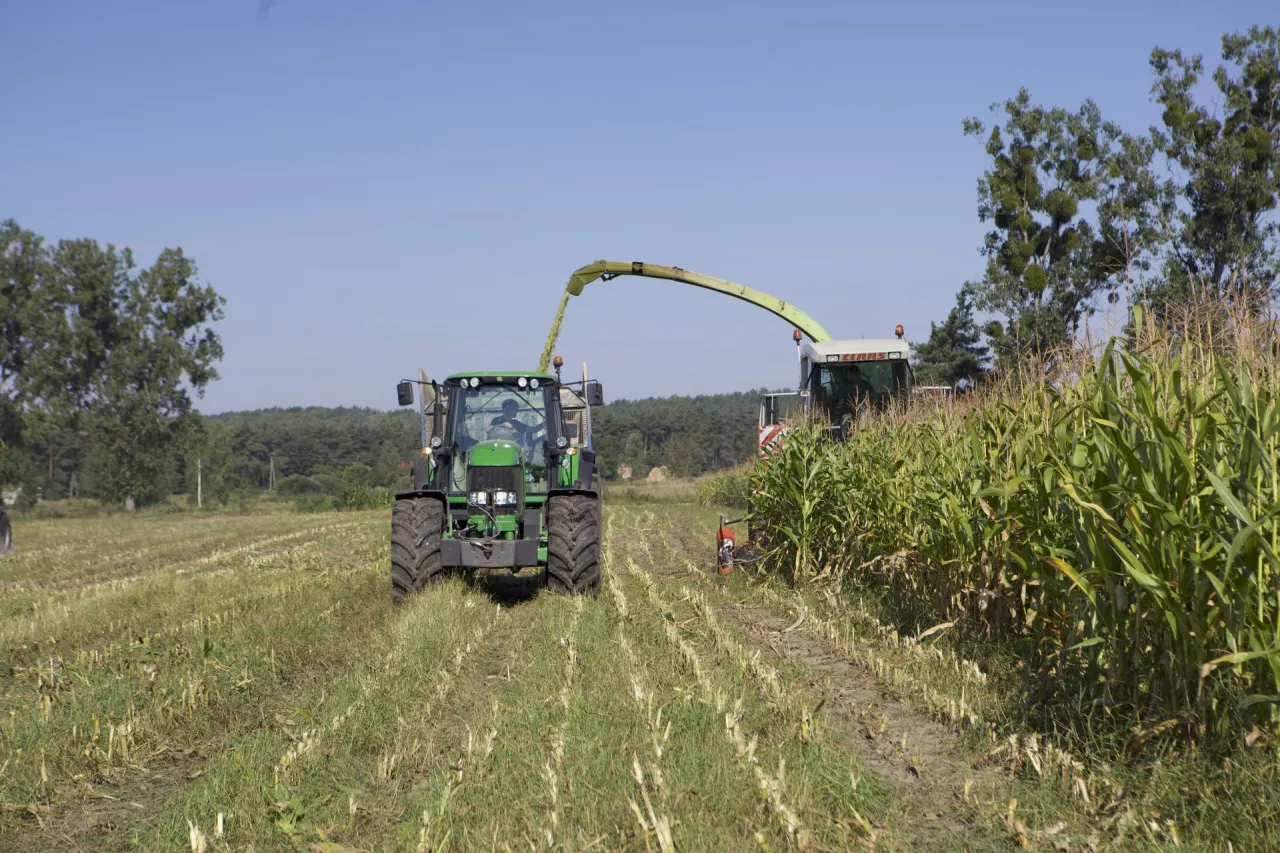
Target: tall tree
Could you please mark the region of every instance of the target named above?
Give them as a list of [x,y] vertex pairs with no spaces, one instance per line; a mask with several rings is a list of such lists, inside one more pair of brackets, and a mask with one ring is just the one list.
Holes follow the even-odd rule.
[[212,379],[218,377],[213,365],[223,354],[220,339],[209,324],[223,316],[223,297],[197,280],[196,266],[180,249],[166,248],[149,270],[124,278],[124,286],[111,294],[92,292],[81,295],[91,301],[102,297],[102,305],[78,318],[88,319],[87,328],[75,328],[79,364],[98,362],[102,368],[86,380],[89,426],[101,452],[96,467],[103,495],[132,507],[136,501],[154,501],[168,493],[173,456],[193,425],[191,391],[201,394]]
[[1115,291],[1147,266],[1158,235],[1156,208],[1158,184],[1150,169],[1152,143],[1124,134],[1116,124],[1104,121],[1095,103],[1088,101],[1077,111],[1033,105],[1025,88],[1013,98],[991,106],[992,112],[1004,112],[1004,123],[989,130],[977,118],[964,121],[965,134],[985,139],[985,149],[993,164],[978,181],[979,219],[992,224],[981,250],[988,263],[983,279],[974,286],[976,307],[1005,316],[1006,325],[993,327],[999,351],[1045,351],[1069,341],[1101,292]]
[[982,341],[982,332],[974,321],[972,300],[969,293],[970,284],[957,292],[956,303],[942,324],[931,323],[931,333],[928,341],[915,348],[917,363],[913,369],[921,380],[930,384],[954,385],[960,382],[972,383],[985,372],[989,349]]
[[1163,208],[1172,248],[1163,279],[1143,290],[1149,301],[1186,300],[1200,296],[1231,301],[1242,298],[1257,308],[1267,303],[1274,292],[1278,274],[1276,237],[1280,226],[1274,216],[1280,194],[1280,34],[1275,27],[1254,27],[1245,34],[1229,34],[1222,37],[1222,59],[1235,67],[1219,66],[1211,75],[1221,104],[1198,103],[1194,92],[1205,71],[1201,55],[1188,57],[1178,50],[1154,49],[1149,60],[1156,78],[1152,88],[1153,99],[1163,107],[1161,127],[1152,129],[1152,138],[1169,169]]
[[58,307],[48,288],[49,267],[47,247],[39,236],[21,227],[13,220],[0,221],[0,484],[28,484],[34,473],[26,454],[26,444],[45,424],[30,411],[29,401],[38,400],[49,393],[45,376],[26,367],[42,347],[53,346],[51,329]]
[[673,435],[663,443],[661,463],[668,468],[672,475],[679,477],[689,477],[699,472],[699,447],[688,434],[679,433]]

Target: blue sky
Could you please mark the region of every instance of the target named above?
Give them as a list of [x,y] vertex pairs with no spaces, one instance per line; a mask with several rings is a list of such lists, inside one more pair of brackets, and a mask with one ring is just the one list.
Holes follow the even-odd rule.
[[[430,373],[534,365],[568,273],[597,257],[671,264],[735,280],[792,301],[840,337],[882,336],[901,322],[915,341],[946,315],[960,283],[981,273],[975,184],[985,164],[979,141],[962,136],[961,121],[1026,86],[1038,102],[1073,107],[1092,97],[1106,116],[1137,132],[1155,121],[1147,59],[1152,46],[1179,47],[1217,62],[1220,34],[1275,20],[1274,2],[773,2],[414,2],[395,0],[247,0],[10,3],[0,16],[0,69],[9,82],[0,147],[0,213],[50,238],[86,236],[132,248],[147,263],[163,246],[182,246],[228,303],[220,328],[227,354],[200,407],[204,411],[311,404],[394,406],[394,381],[423,367]],[[786,386],[794,381],[794,349],[787,324],[743,303],[672,283],[625,278],[592,285],[569,305],[559,349],[570,365],[587,360],[610,398]]]

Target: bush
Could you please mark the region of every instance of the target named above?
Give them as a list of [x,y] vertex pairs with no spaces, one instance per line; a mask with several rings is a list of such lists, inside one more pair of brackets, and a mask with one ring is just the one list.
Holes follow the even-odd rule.
[[321,487],[309,477],[295,474],[282,478],[277,485],[277,491],[283,496],[315,494],[322,491]]
[[296,511],[304,513],[330,512],[336,508],[335,499],[326,495],[311,494],[296,497],[293,502]]
[[353,485],[346,489],[337,503],[337,508],[344,510],[358,510],[391,509],[394,503],[394,490],[387,488],[373,487],[366,485]]
[[335,497],[341,496],[347,487],[347,483],[340,477],[332,474],[319,473],[311,476],[310,479],[320,492]]
[[750,482],[750,469],[740,468],[715,474],[700,481],[697,488],[697,499],[700,504],[711,507],[718,506],[746,508],[748,501]]

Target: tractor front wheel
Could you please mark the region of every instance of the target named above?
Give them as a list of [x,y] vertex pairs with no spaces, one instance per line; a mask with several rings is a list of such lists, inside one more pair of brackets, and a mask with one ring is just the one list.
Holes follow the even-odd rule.
[[391,534],[391,577],[393,602],[400,603],[408,593],[419,591],[424,585],[435,585],[445,576],[441,558],[441,541],[444,529],[444,509],[440,500],[433,498],[416,498],[396,501],[392,511]]
[[601,515],[598,497],[584,495],[567,495],[548,498],[548,540],[546,577],[547,586],[554,592],[562,594],[588,594],[598,598],[603,579],[600,558]]

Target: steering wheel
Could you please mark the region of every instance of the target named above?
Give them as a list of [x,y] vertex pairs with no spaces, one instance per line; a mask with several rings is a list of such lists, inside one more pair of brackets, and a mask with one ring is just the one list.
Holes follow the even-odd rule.
[[486,431],[486,438],[489,440],[503,440],[515,442],[519,442],[519,436],[516,430],[504,423],[497,423],[489,426]]

